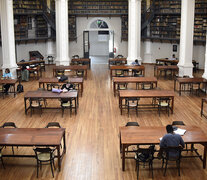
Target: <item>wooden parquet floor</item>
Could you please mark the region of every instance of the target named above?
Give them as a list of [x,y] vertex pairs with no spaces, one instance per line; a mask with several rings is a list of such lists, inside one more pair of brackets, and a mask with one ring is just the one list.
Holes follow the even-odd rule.
[[[126,169],[123,173],[121,169],[121,159],[119,151],[119,127],[124,125],[129,121],[137,121],[142,126],[165,126],[176,120],[180,120],[184,121],[186,125],[195,125],[200,127],[207,135],[207,119],[200,117],[201,98],[205,95],[198,97],[184,92],[181,97],[175,92],[175,105],[174,114],[168,117],[167,113],[162,113],[160,117],[156,111],[140,111],[137,118],[135,112],[131,112],[129,118],[126,111],[121,117],[118,105],[118,97],[113,97],[112,83],[109,76],[108,64],[93,64],[91,69],[88,73],[88,78],[84,83],[84,88],[83,97],[80,97],[79,107],[77,115],[72,114],[72,116],[66,111],[62,119],[61,110],[44,110],[41,118],[36,111],[32,116],[24,114],[24,107],[23,98],[26,91],[38,89],[38,80],[32,80],[29,82],[23,82],[25,92],[17,95],[14,99],[13,95],[9,95],[5,98],[0,97],[0,125],[6,122],[11,121],[15,122],[18,127],[25,127],[30,128],[45,127],[48,122],[55,121],[60,123],[62,127],[66,128],[67,153],[64,157],[62,164],[62,171],[60,172],[56,169],[54,179],[63,180],[132,180],[136,179],[135,163],[134,159],[126,160]],[[175,165],[171,165],[167,172],[166,177],[163,177],[163,171],[161,168],[161,161],[157,160],[154,161],[154,180],[171,179],[179,179],[186,180],[193,179],[202,180],[207,179],[207,171],[202,168],[201,160],[195,159],[183,159],[181,165],[181,175],[179,178]],[[36,179],[36,163],[35,159],[27,158],[4,158],[6,169],[4,169],[0,165],[0,180]],[[173,80],[160,79],[157,86],[162,89],[173,90]],[[53,179],[49,166],[43,166],[38,179]],[[149,174],[148,167],[142,167],[140,171],[140,179],[151,179],[151,175]],[[19,147],[15,149],[15,153],[19,154],[26,153],[33,153],[32,148]],[[153,65],[146,65],[146,76],[153,76]],[[42,75],[46,77],[52,76],[52,65],[46,67],[46,72]],[[7,147],[2,153],[12,153],[11,148]],[[57,101],[50,101],[47,103],[59,104],[61,104]],[[194,145],[201,151],[200,145]],[[201,77],[201,74],[196,75]]]

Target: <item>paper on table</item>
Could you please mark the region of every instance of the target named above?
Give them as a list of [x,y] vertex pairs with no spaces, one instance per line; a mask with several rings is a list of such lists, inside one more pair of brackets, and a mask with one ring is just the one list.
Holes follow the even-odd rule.
[[175,134],[184,135],[186,131],[185,129],[176,128],[178,129],[174,131]]

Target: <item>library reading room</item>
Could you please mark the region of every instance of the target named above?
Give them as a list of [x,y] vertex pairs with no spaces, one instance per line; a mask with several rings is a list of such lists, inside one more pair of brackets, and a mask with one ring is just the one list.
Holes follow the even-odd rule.
[[207,180],[207,43],[207,0],[0,0],[0,180],[30,180],[34,179],[79,180],[190,180]]

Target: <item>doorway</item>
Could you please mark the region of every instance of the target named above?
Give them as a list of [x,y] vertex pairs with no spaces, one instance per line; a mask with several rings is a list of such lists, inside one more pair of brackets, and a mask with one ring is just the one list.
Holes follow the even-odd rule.
[[110,30],[107,23],[104,21],[100,19],[95,19],[90,25],[90,29],[87,30],[83,32],[83,44],[84,56],[85,58],[89,58],[90,57],[92,61],[92,63],[99,64],[107,64],[108,62],[108,58],[113,56],[114,40],[114,34],[113,30]]

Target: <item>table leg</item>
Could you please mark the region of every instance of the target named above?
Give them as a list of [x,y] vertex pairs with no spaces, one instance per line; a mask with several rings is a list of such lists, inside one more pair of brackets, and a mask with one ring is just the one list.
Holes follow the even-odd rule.
[[25,110],[25,114],[27,114],[27,113],[26,100],[28,99],[24,98]]
[[174,91],[176,91],[176,79],[174,79]]
[[114,81],[113,84],[114,96],[116,96],[116,88],[115,90],[116,86],[116,83]]
[[182,83],[179,83],[179,96],[181,96],[181,87]]
[[204,100],[202,98],[201,103],[201,118],[203,114],[203,108]]
[[63,153],[66,153],[66,140],[65,133],[64,131],[63,140],[63,145],[64,145],[63,149]]
[[75,114],[77,114],[77,101],[75,97]]
[[82,98],[83,90],[83,81],[81,84],[81,96]]
[[173,114],[174,106],[174,97],[172,97],[172,105],[171,114]]
[[122,116],[122,100],[119,96],[119,106],[121,114]]
[[57,148],[57,152],[58,162],[58,167],[60,173],[61,170],[61,162],[60,149],[60,145],[59,145],[55,148]]
[[207,144],[205,144],[204,147],[203,162],[203,169],[207,168],[206,167],[206,158],[207,148]]
[[87,80],[87,70],[86,68],[86,72],[85,77],[86,75],[85,79]]
[[110,69],[110,76],[112,80],[112,69]]
[[16,95],[15,85],[15,83],[13,86],[14,94],[14,98]]
[[125,146],[126,145],[122,144],[122,171],[125,171]]

